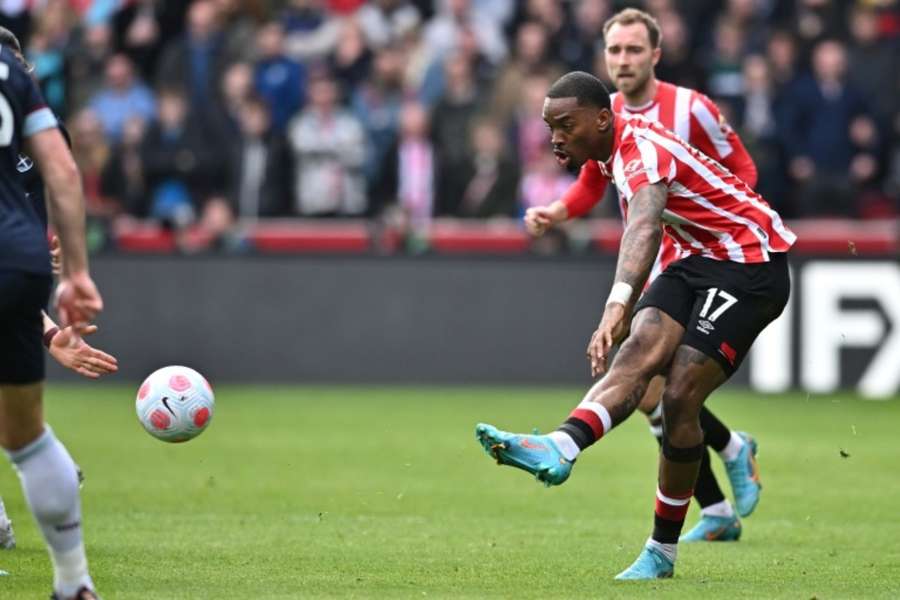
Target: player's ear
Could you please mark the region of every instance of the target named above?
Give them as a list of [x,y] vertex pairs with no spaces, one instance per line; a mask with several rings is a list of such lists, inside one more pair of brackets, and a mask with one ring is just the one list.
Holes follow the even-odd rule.
[[595,123],[598,131],[601,132],[607,132],[612,126],[612,113],[610,109],[606,108],[602,108],[598,111]]
[[661,57],[661,47],[657,47],[652,50],[651,57],[654,68],[657,65]]

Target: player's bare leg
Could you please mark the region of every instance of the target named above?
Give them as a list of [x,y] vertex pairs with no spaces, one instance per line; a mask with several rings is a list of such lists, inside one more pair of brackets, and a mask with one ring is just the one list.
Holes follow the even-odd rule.
[[81,513],[77,469],[69,454],[43,420],[42,383],[0,386],[0,442],[19,474],[25,497],[49,548],[54,570],[54,597],[64,600],[96,598],[88,571],[81,526]]
[[[711,468],[709,448],[715,450],[725,462],[741,517],[749,514],[758,502],[760,486],[756,474],[746,467],[755,452],[755,443],[751,441],[751,446],[745,451],[746,457],[741,454],[746,434],[731,431],[710,411],[704,405],[699,415],[704,434],[704,443],[707,447],[704,451],[693,495],[702,511],[700,521],[680,539],[684,542],[705,541],[736,541],[740,538],[742,526],[734,507],[725,497]],[[662,398],[666,377],[658,376],[652,379],[637,409],[646,415],[651,433],[661,448],[663,437],[663,407]],[[738,472],[740,467],[744,467],[743,472]]]
[[684,329],[680,324],[658,309],[652,307],[639,311],[634,317],[631,334],[621,346],[608,373],[590,389],[581,402],[557,430],[547,435],[513,434],[484,423],[476,425],[476,437],[485,449],[498,463],[513,466],[530,472],[547,485],[559,485],[567,479],[578,454],[598,440],[613,427],[623,421],[635,411],[651,383],[652,379],[666,368],[680,342]]
[[699,413],[704,400],[728,378],[719,363],[697,350],[687,346],[680,346],[673,359],[663,397],[665,431],[661,456],[653,532],[643,551],[634,564],[619,575],[616,579],[646,579],[672,576],[677,549],[677,544],[697,478],[705,448],[703,430],[700,424]]

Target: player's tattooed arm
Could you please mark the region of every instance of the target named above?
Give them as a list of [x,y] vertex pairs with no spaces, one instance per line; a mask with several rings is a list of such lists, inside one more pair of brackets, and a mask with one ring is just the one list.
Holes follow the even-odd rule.
[[[666,203],[667,189],[662,183],[645,186],[634,196],[629,204],[629,222],[622,238],[613,289],[598,327],[592,337],[587,350],[593,376],[600,376],[606,371],[609,354],[613,346],[621,341],[627,333],[631,311],[648,277],[660,246],[662,233],[661,216]],[[631,288],[631,298],[614,299],[617,285],[625,284],[625,296]]]
[[656,183],[644,187],[636,193],[629,203],[628,214],[628,222],[621,241],[614,281],[628,283],[632,289],[632,305],[641,292],[651,270],[658,253],[662,237],[661,217],[666,204],[667,189],[663,183]]

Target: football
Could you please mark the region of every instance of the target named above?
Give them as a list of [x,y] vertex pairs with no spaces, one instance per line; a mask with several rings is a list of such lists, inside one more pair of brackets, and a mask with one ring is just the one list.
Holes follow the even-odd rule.
[[205,378],[195,370],[184,366],[168,366],[156,370],[147,377],[139,388],[136,399],[136,411],[139,421],[148,433],[159,440],[175,443],[184,442],[196,437],[207,428],[212,418],[215,404],[213,390]]

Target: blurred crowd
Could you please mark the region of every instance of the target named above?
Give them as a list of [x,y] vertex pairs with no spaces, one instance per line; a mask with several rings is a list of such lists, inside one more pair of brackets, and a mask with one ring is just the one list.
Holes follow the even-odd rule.
[[[587,0],[1,0],[0,23],[19,35],[47,101],[69,128],[94,223],[134,217],[156,219],[180,228],[192,224],[218,236],[239,220],[274,216],[395,218],[422,225],[435,216],[483,218],[520,215],[526,208],[555,200],[574,179],[554,162],[541,112],[544,93],[554,79],[570,69],[588,70],[606,80],[602,40],[603,21],[623,6],[641,6],[659,18],[663,34],[658,78],[702,90],[712,98],[743,138],[760,169],[759,191],[788,217],[829,216],[880,218],[897,215],[900,192],[900,11],[897,0],[649,0],[645,3]],[[615,202],[604,202],[596,210],[605,217],[616,214]]]

